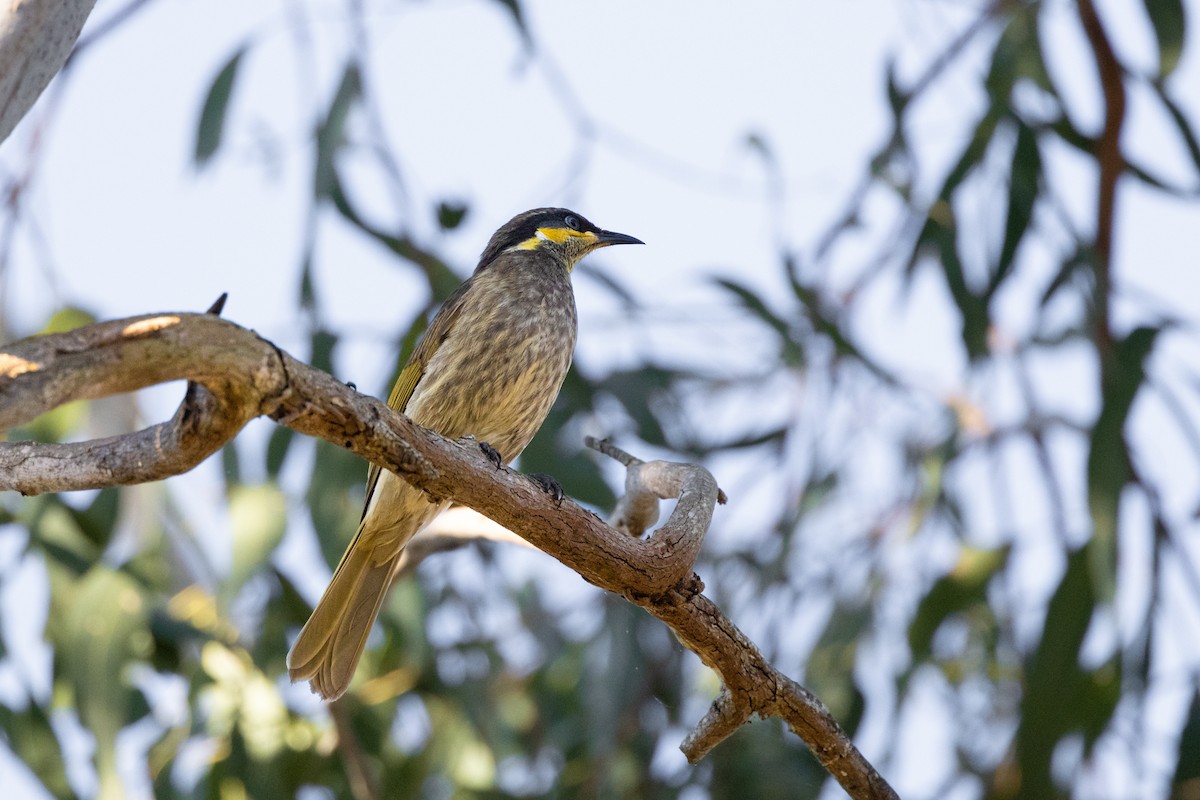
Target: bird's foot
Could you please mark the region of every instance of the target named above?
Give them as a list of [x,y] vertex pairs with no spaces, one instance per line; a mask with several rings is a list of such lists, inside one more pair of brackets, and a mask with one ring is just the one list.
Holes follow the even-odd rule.
[[503,465],[503,459],[499,451],[487,442],[481,441],[478,444],[480,449],[488,459],[499,470]]
[[552,476],[542,473],[531,473],[527,477],[541,487],[543,491],[550,495],[554,500],[557,506],[561,507],[562,502],[564,495],[563,489],[559,481]]

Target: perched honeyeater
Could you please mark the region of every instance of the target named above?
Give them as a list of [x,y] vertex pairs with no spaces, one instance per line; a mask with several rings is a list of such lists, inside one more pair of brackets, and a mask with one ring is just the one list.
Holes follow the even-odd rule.
[[[600,229],[578,214],[562,208],[541,208],[520,214],[501,227],[491,238],[473,275],[448,298],[429,326],[390,393],[389,405],[419,424],[452,438],[472,435],[505,463],[515,458],[535,435],[555,400],[572,359],[576,335],[576,309],[569,275],[578,261],[597,248],[618,244],[642,244],[637,238]],[[373,623],[387,593],[396,563],[409,540],[444,508],[395,475],[373,465],[369,468],[364,510],[357,531],[323,595],[288,655],[287,663],[292,681],[309,680],[313,690],[329,701],[342,695],[351,681]]]

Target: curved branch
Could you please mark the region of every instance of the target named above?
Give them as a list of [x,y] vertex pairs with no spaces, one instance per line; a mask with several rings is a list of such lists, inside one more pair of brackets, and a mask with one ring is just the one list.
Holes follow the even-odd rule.
[[558,504],[539,484],[507,468],[496,469],[473,440],[448,440],[285,353],[252,332],[213,315],[180,313],[152,315],[92,325],[75,331],[29,339],[0,348],[0,430],[19,425],[68,400],[99,397],[183,378],[197,383],[171,421],[133,434],[77,444],[0,443],[0,488],[31,493],[100,487],[123,481],[155,479],[185,471],[231,438],[248,419],[262,414],[300,432],[328,440],[398,474],[436,501],[453,499],[480,512],[579,573],[586,581],[630,599],[670,626],[679,640],[721,676],[725,693],[685,744],[685,754],[695,762],[754,714],[783,718],[853,798],[895,798],[895,793],[856,748],[819,701],[768,663],[754,644],[705,596],[692,566],[720,493],[712,476],[700,466],[629,460],[631,493],[680,498],[668,523],[644,541],[614,529],[569,500]]

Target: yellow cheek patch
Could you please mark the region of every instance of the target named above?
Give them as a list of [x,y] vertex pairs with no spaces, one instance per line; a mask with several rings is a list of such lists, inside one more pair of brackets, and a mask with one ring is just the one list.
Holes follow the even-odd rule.
[[574,238],[595,239],[595,234],[585,231],[583,232],[564,227],[542,227],[537,230],[537,234],[541,237],[559,244],[564,244],[570,239]]
[[596,239],[595,234],[587,231],[583,232],[563,227],[544,227],[538,228],[535,235],[515,245],[515,249],[526,250],[535,250],[546,242],[552,242],[556,244],[564,244],[573,239],[583,239],[590,242]]

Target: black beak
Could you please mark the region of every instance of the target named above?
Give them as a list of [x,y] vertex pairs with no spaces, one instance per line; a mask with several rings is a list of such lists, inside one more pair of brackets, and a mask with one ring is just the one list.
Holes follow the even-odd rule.
[[632,236],[620,233],[602,230],[595,231],[597,239],[597,247],[625,244],[644,244],[644,242]]

